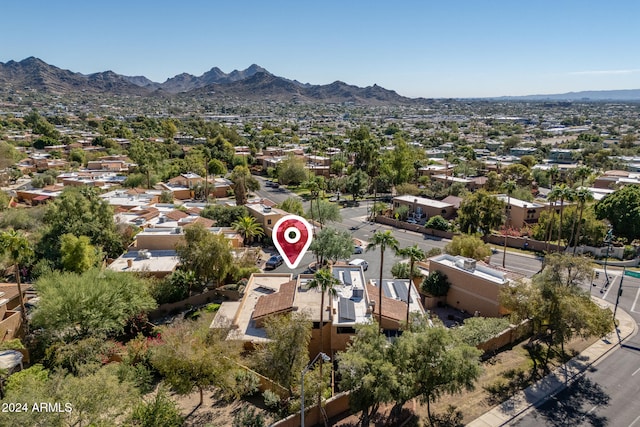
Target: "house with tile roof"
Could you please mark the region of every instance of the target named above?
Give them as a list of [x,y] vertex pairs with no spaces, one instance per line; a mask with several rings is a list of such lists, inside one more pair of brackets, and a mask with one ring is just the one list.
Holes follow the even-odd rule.
[[[243,341],[248,349],[267,339],[263,321],[270,317],[295,312],[301,312],[308,315],[313,324],[312,337],[309,350],[312,354],[321,351],[330,354],[344,350],[355,334],[357,325],[373,321],[378,318],[376,310],[382,307],[382,324],[386,334],[390,336],[397,334],[406,318],[407,307],[406,298],[411,292],[409,311],[425,314],[417,290],[413,284],[409,291],[409,280],[383,279],[382,306],[378,299],[379,290],[375,283],[367,283],[362,269],[358,266],[334,265],[331,271],[333,276],[340,281],[334,297],[325,294],[324,307],[321,307],[322,296],[320,290],[308,287],[314,276],[309,274],[300,274],[295,280],[291,274],[253,274],[247,284],[241,301],[224,301],[211,325],[214,328],[232,328],[227,339]],[[323,328],[323,342],[320,344],[320,328]],[[320,324],[321,310],[323,323]]]

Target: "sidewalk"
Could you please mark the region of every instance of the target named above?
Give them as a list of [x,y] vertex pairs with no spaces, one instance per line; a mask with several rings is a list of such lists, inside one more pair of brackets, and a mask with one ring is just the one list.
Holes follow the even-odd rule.
[[[596,342],[566,364],[566,368],[560,367],[535,384],[520,392],[467,425],[471,427],[492,427],[507,426],[513,420],[524,414],[528,410],[541,404],[564,389],[566,384],[571,382],[587,369],[609,355],[611,351],[619,346],[619,339],[624,340],[637,332],[635,320],[626,312],[618,308],[616,315],[619,325],[616,332],[612,332],[606,337]],[[597,304],[603,307],[610,307],[613,312],[613,305],[599,298],[593,297]]]

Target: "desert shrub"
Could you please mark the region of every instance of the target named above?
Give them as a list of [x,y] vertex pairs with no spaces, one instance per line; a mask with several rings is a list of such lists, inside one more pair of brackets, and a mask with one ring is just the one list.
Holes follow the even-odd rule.
[[147,402],[141,403],[135,406],[129,419],[131,425],[137,427],[180,427],[185,423],[180,413],[177,404],[170,399],[165,389],[161,388],[153,399]]

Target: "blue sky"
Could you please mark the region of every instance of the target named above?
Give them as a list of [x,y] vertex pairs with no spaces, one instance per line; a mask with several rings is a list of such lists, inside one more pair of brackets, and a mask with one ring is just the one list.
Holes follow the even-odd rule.
[[101,2],[83,1],[23,1],[8,1],[2,8],[0,63],[35,56],[53,65],[85,74],[108,70],[127,75],[142,75],[159,82],[182,72],[200,75],[216,65],[226,73],[255,63],[280,76],[314,84],[326,84],[338,80],[361,86],[377,84],[409,97],[474,97],[554,93],[585,90],[640,89],[640,57],[637,53],[640,40],[640,4],[637,0],[611,1],[568,0],[510,1],[493,0],[389,1],[215,1],[114,0]]

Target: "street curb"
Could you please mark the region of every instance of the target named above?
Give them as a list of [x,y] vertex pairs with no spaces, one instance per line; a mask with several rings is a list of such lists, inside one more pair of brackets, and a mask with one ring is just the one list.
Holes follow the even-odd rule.
[[[528,388],[519,392],[508,400],[493,408],[467,425],[471,427],[499,427],[506,426],[525,415],[533,408],[543,404],[563,390],[586,372],[591,367],[597,364],[609,355],[613,350],[621,347],[625,341],[635,335],[638,331],[637,323],[627,312],[618,308],[616,315],[619,320],[619,325],[615,331],[619,342],[608,342],[604,339],[600,339],[571,360],[563,367],[558,368]],[[613,304],[596,297],[592,297],[600,307],[613,308]],[[588,364],[578,360],[590,355]]]

